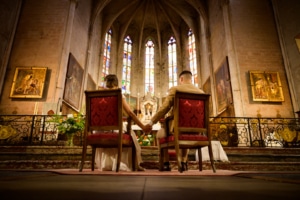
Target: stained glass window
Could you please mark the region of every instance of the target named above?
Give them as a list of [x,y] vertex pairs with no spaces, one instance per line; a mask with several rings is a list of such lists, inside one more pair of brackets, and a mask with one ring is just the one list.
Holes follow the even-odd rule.
[[171,37],[168,42],[168,66],[169,84],[169,88],[177,85],[177,64],[176,47],[176,41],[174,37]]
[[124,40],[124,44],[123,59],[122,77],[122,93],[126,94],[130,94],[130,81],[132,57],[132,41],[128,35]]
[[146,94],[149,93],[152,95],[154,95],[154,44],[151,39],[149,39],[146,44],[145,64],[145,92]]
[[195,41],[195,37],[191,29],[190,29],[188,33],[188,43],[189,55],[189,59],[190,71],[192,72],[193,76],[193,82],[195,86],[198,86],[197,69],[196,51]]
[[103,60],[102,77],[102,82],[104,82],[104,77],[109,74],[110,61],[111,45],[111,39],[112,33],[111,29],[106,33],[105,38],[104,47]]

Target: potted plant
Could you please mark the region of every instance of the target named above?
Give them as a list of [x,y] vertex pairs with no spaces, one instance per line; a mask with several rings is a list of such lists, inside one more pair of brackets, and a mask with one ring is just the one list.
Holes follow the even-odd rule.
[[66,115],[55,115],[53,119],[53,120],[56,124],[56,128],[57,128],[59,134],[65,134],[68,140],[68,143],[66,143],[70,146],[73,146],[73,136],[78,132],[82,131],[84,128],[85,121],[84,116],[80,113],[78,114],[69,114],[65,116]]

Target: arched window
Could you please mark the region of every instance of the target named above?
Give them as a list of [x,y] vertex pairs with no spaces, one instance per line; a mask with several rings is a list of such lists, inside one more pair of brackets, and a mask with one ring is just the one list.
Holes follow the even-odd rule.
[[195,41],[195,37],[191,29],[190,29],[188,33],[188,43],[189,55],[189,59],[190,71],[192,72],[193,76],[193,82],[195,86],[198,86],[197,69],[196,51]]
[[149,39],[146,44],[145,62],[145,92],[146,94],[149,93],[152,95],[154,95],[154,45],[151,39]]
[[177,85],[177,63],[176,46],[176,41],[174,37],[171,37],[168,42],[168,65],[169,83],[169,88],[173,86]]
[[123,60],[122,77],[122,93],[129,94],[130,94],[130,81],[132,58],[132,41],[128,35],[124,40],[124,45]]
[[110,62],[111,45],[111,39],[112,33],[111,29],[106,33],[105,38],[104,47],[103,60],[102,77],[102,82],[104,82],[104,80],[105,76],[109,74]]

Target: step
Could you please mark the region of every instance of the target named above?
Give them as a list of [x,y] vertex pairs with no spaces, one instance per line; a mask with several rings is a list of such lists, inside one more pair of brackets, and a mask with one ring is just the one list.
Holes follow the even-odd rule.
[[[0,146],[0,169],[55,169],[78,168],[81,156],[82,147],[78,146],[71,147],[53,146]],[[216,168],[224,170],[261,171],[270,170],[270,171],[283,170],[300,171],[300,148],[278,148],[274,149],[268,148],[242,148],[244,147],[228,148],[224,148],[230,162],[215,162]],[[142,166],[148,169],[158,169],[158,151],[156,147],[142,147],[142,155],[143,161]],[[189,156],[189,169],[198,169],[198,164],[195,160],[194,150],[191,150]],[[203,162],[203,169],[211,169],[210,163],[206,161],[207,162]],[[171,161],[172,169],[178,169],[174,157]],[[87,160],[91,160],[91,149],[88,147],[87,154]],[[85,168],[90,168],[90,161],[86,161],[84,167]]]
[[[300,171],[300,162],[228,162],[224,163],[220,162],[215,162],[216,169],[219,170],[245,171]],[[0,169],[79,169],[79,165],[80,161],[78,160],[9,160],[7,161],[0,161]],[[147,161],[141,164],[144,168],[149,169],[159,169],[159,164],[156,160],[151,162]],[[198,163],[195,161],[189,161],[188,168],[192,170],[198,170]],[[203,162],[203,170],[211,170],[211,166],[209,162]],[[172,170],[177,170],[177,165],[175,161],[170,161]],[[86,169],[90,169],[91,165],[91,161],[86,161],[84,167]]]

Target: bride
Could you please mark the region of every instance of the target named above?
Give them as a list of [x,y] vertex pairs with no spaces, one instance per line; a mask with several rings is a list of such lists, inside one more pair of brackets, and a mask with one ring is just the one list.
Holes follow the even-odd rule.
[[[98,170],[103,171],[114,171],[116,170],[117,158],[117,148],[97,148],[96,151],[95,160]],[[123,94],[122,102],[123,106],[123,109],[133,120],[145,133],[152,131],[146,128],[144,124],[143,124],[133,112],[128,104],[124,95]],[[123,171],[131,171],[132,166],[131,165],[131,148],[124,148],[122,152],[122,158],[120,166],[120,170]],[[142,163],[141,152],[141,148],[137,140],[135,133],[131,130],[130,134],[133,140],[136,150],[137,161],[138,167],[138,171],[145,171],[145,169],[139,165]],[[117,76],[113,74],[110,74],[105,77],[104,82],[105,80],[105,88],[108,89],[117,89],[118,87],[118,80]],[[125,126],[127,125],[123,124],[124,127],[123,130],[126,130]]]

